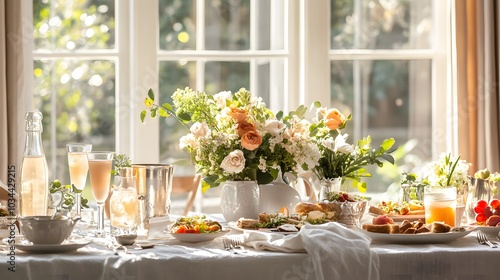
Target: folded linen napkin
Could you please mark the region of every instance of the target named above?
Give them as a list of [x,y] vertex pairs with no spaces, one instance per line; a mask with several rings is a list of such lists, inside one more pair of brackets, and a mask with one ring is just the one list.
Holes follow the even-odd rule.
[[244,231],[244,238],[245,244],[259,250],[266,250],[282,252],[308,252],[308,266],[312,265],[312,269],[304,269],[307,273],[306,279],[379,279],[379,258],[370,248],[371,239],[362,233],[351,230],[337,223],[328,223],[320,225],[313,225],[307,224],[300,229],[299,233],[290,235],[284,235],[280,233],[273,233],[254,231]]

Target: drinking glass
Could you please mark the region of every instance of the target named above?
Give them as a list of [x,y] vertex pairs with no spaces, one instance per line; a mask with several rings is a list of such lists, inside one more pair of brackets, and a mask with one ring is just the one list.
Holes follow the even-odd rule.
[[91,152],[92,146],[91,144],[76,143],[72,143],[66,145],[68,153],[68,160],[70,180],[71,184],[75,186],[80,192],[75,194],[76,202],[76,214],[79,218],[81,215],[81,192],[84,188],[86,184],[87,175],[89,167],[88,163],[87,154],[89,152]]
[[108,196],[110,188],[110,184],[112,163],[114,152],[91,152],[87,153],[89,166],[89,170],[92,192],[94,199],[96,200],[98,213],[97,218],[97,230],[96,235],[104,235],[104,204]]
[[447,224],[452,227],[456,226],[455,225],[456,216],[457,196],[457,192],[456,187],[453,186],[449,187],[426,187],[424,190],[425,221],[428,224],[435,222],[443,222]]
[[135,176],[130,176],[122,177],[121,175],[119,185],[113,189],[110,201],[110,209],[111,231],[112,236],[133,236],[137,234],[137,228],[139,224],[139,209],[137,191],[135,187]]

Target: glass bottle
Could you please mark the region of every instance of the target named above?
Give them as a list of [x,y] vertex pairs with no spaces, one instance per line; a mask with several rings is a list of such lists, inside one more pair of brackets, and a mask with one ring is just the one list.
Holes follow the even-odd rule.
[[47,215],[47,208],[49,188],[48,177],[48,171],[47,164],[42,144],[42,139],[41,134],[43,130],[42,123],[42,114],[38,111],[33,111],[26,114],[25,131],[26,129],[26,140],[21,169],[20,200],[20,216],[26,216]]

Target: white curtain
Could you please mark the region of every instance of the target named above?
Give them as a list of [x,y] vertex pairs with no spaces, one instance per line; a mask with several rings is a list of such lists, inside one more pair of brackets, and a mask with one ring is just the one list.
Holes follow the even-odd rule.
[[500,23],[500,3],[495,0],[451,0],[451,70],[451,92],[450,96],[453,111],[452,118],[454,125],[455,147],[449,148],[461,154],[463,158],[472,163],[471,174],[480,169],[487,168],[491,171],[500,171],[500,102],[499,89],[500,75],[499,71]]
[[[0,180],[6,184],[8,181],[7,175],[9,166],[14,166],[16,169],[16,179],[20,177],[19,169],[21,156],[24,144],[24,116],[27,108],[31,108],[30,103],[32,92],[32,60],[31,56],[32,48],[32,29],[31,4],[30,0],[0,0]],[[7,194],[0,189],[0,200],[5,199]]]

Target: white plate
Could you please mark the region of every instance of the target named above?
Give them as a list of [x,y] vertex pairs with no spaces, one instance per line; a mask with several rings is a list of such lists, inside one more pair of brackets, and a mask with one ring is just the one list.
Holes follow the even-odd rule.
[[171,235],[175,238],[181,241],[186,242],[192,243],[210,241],[218,237],[220,237],[225,235],[230,231],[228,230],[222,230],[222,231],[214,233],[172,233]]
[[[422,215],[395,215],[387,214],[385,215],[393,219],[394,222],[402,222],[403,220],[407,220],[410,222],[414,221],[418,221],[418,219],[421,219],[423,223],[424,221],[425,223],[425,215],[421,214]],[[370,215],[374,217],[380,216],[381,215],[369,212]]]
[[491,226],[478,226],[474,224],[470,225],[473,226],[475,229],[480,230],[486,234],[489,235],[497,236],[498,235],[500,231],[500,227],[496,226],[495,227]]
[[[76,239],[69,241],[65,241],[60,244],[33,244],[29,242],[18,239],[16,239],[16,243],[13,245],[16,249],[27,252],[32,253],[64,253],[74,251],[87,245],[91,242],[84,239]],[[3,242],[7,244],[8,239],[3,239]]]
[[409,234],[397,234],[375,233],[360,229],[359,230],[371,238],[373,242],[389,243],[402,244],[424,244],[447,243],[463,237],[470,233],[475,229],[472,227],[467,227],[465,231],[456,232],[440,233],[431,233]]

